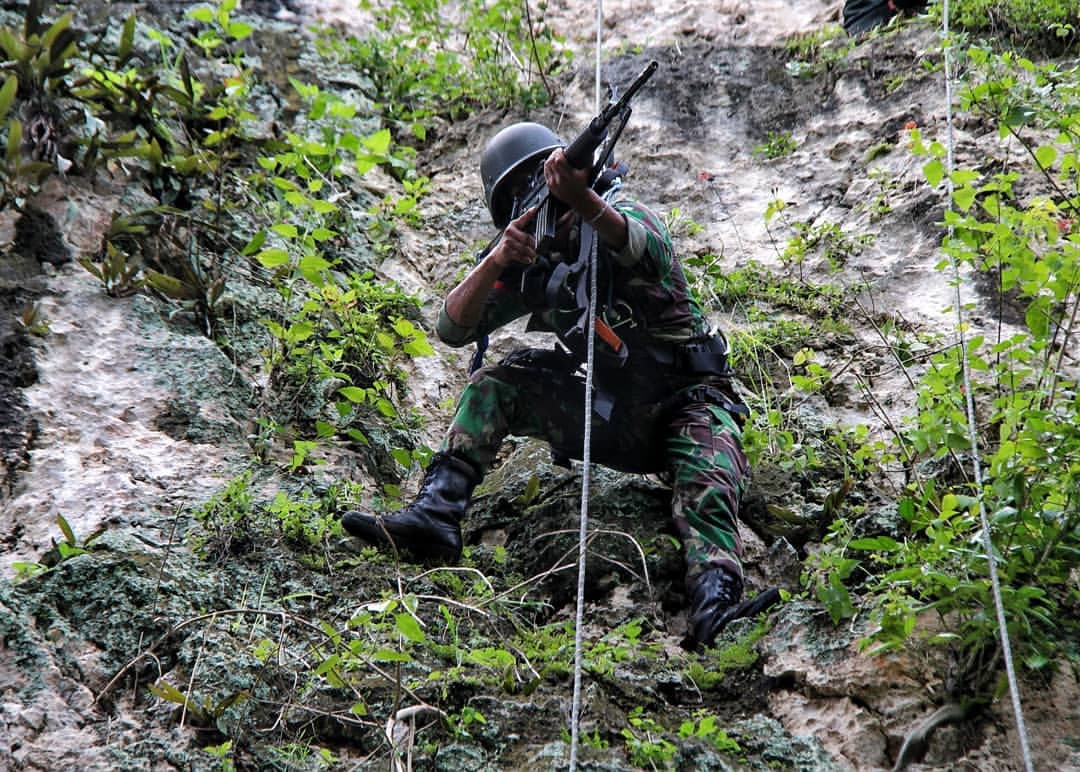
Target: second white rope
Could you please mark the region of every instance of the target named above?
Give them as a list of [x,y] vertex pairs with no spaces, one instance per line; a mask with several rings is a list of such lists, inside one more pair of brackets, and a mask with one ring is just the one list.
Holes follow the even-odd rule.
[[[967,348],[959,266],[955,258],[946,249],[951,265],[955,295],[956,325],[961,355],[963,388],[974,479],[978,500],[983,547],[987,558],[993,598],[1006,670],[1023,761],[1027,772],[1032,772],[1033,768],[1011,648],[991,534],[990,525],[983,496],[983,482]],[[943,42],[946,112],[946,188],[948,197],[947,206],[952,206],[954,190],[952,176],[954,165],[953,151],[952,78],[951,42],[949,36],[949,0],[943,0]],[[951,224],[947,230],[948,240],[952,242],[954,230]]]

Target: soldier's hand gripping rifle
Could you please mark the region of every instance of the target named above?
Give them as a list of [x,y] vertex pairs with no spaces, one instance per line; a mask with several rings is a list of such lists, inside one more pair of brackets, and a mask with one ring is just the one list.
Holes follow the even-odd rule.
[[[619,99],[611,101],[564,150],[567,159],[576,169],[592,168],[589,178],[591,186],[595,187],[600,176],[610,163],[615,145],[630,117],[630,101],[658,68],[657,61],[651,61]],[[545,181],[542,164],[529,181],[525,192],[514,200],[510,220],[517,219],[524,211],[537,206],[537,215],[533,218],[537,248],[543,262],[553,240],[559,218],[566,210],[566,205],[551,196]],[[521,266],[511,266],[504,270],[503,280],[511,283],[517,280],[521,285],[523,294],[528,298],[533,294],[526,289],[528,272]],[[477,349],[469,369],[470,374],[481,366],[487,346],[487,335],[477,340]],[[503,235],[501,230],[476,257],[478,263],[499,243]],[[619,118],[618,125],[611,131],[611,124]],[[606,145],[594,162],[601,144]]]
[[[640,74],[620,98],[610,102],[564,150],[566,158],[575,169],[584,169],[592,166],[589,185],[595,185],[600,175],[608,165],[613,154],[614,146],[628,121],[631,113],[630,101],[657,69],[659,63],[652,61]],[[539,208],[534,221],[536,225],[535,237],[538,251],[543,254],[547,251],[554,237],[558,220],[567,210],[567,206],[550,195],[544,178],[543,167],[539,166],[525,192],[513,202],[511,219],[516,219],[520,214],[533,207]],[[595,158],[597,149],[604,143],[604,148],[599,158]],[[618,117],[619,121],[615,129],[609,132],[609,128]]]

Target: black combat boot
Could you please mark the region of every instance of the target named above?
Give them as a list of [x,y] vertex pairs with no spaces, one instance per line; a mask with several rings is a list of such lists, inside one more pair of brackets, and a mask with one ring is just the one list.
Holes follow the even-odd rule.
[[737,576],[718,567],[706,571],[696,580],[691,590],[691,607],[688,634],[683,643],[684,647],[691,650],[699,650],[713,644],[717,635],[733,620],[756,616],[768,610],[782,600],[780,588],[769,588],[746,600],[739,602],[743,589],[743,581]]
[[712,645],[717,635],[734,616],[742,595],[743,585],[742,579],[734,574],[721,568],[712,568],[707,570],[696,579],[690,591],[691,601],[687,647],[693,649],[697,649]]
[[395,513],[380,515],[354,510],[347,511],[342,517],[342,524],[345,530],[353,535],[378,546],[394,546],[397,550],[409,552],[422,562],[455,563],[460,558],[462,549],[460,522],[470,501],[472,491],[480,481],[481,474],[472,464],[456,456],[440,452],[432,458],[417,497],[410,505]]

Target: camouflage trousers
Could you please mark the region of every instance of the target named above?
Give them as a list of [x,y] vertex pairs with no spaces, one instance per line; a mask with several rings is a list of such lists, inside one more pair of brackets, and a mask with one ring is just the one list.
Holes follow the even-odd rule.
[[[737,527],[739,504],[749,482],[749,466],[741,445],[740,422],[723,406],[688,384],[680,391],[650,372],[633,388],[624,388],[632,379],[620,374],[620,387],[609,420],[592,416],[590,458],[597,463],[621,471],[659,474],[672,485],[671,515],[685,555],[688,584],[709,567],[722,567],[742,577],[742,546]],[[468,460],[486,472],[508,434],[546,440],[556,452],[580,461],[583,449],[584,379],[561,368],[510,358],[496,366],[477,369],[463,392],[442,449]]]

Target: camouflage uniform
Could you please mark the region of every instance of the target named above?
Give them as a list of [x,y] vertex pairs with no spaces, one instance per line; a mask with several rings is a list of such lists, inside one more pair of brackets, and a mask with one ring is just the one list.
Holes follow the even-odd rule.
[[[688,583],[708,567],[722,567],[741,577],[741,546],[736,525],[740,499],[750,478],[748,464],[741,446],[741,418],[745,410],[724,375],[692,373],[677,364],[684,347],[712,340],[702,310],[690,293],[665,225],[655,214],[636,202],[621,201],[614,205],[627,221],[628,244],[617,252],[600,243],[598,292],[600,315],[624,340],[629,357],[618,363],[598,350],[594,360],[594,413],[591,432],[591,459],[623,472],[663,474],[672,487],[672,516],[686,553]],[[475,370],[460,399],[442,448],[487,471],[507,434],[546,440],[558,455],[580,460],[583,446],[584,381],[580,366],[583,357],[562,351],[526,349],[511,355],[497,365]],[[571,319],[582,317],[577,307],[552,308],[529,297],[517,275],[497,285],[488,297],[482,322],[474,329],[460,328],[442,311],[437,328],[440,338],[452,346],[476,341],[503,324],[531,312],[530,328],[563,332]],[[553,255],[554,264],[571,262],[565,256]]]

